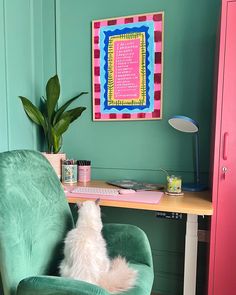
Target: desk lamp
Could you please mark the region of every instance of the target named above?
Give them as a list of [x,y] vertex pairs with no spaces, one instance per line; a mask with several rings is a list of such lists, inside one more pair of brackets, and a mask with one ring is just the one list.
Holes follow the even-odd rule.
[[194,120],[188,117],[184,116],[176,115],[169,119],[168,122],[173,128],[179,131],[189,133],[193,133],[195,138],[194,161],[195,159],[195,172],[194,170],[195,179],[194,183],[189,183],[182,186],[183,190],[186,191],[190,191],[194,192],[201,191],[207,188],[206,187],[206,186],[200,183],[199,170],[199,137],[198,133],[199,129],[199,123]]

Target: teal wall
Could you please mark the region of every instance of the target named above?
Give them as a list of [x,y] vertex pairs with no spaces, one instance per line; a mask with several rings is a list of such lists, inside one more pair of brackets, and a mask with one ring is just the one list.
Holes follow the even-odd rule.
[[[89,91],[90,95],[80,98],[81,105],[87,106],[88,110],[70,129],[65,136],[64,145],[64,150],[70,157],[91,159],[93,164],[93,174],[94,178],[129,177],[139,179],[157,181],[162,180],[163,174],[157,170],[161,167],[183,176],[186,181],[193,177],[192,150],[192,135],[179,133],[168,125],[167,119],[174,114],[182,114],[190,116],[199,121],[200,125],[201,163],[202,178],[208,178],[209,163],[210,122],[211,112],[213,64],[214,60],[215,40],[219,7],[219,0],[209,1],[201,0],[197,1],[189,0],[162,0],[158,1],[150,0],[137,0],[134,5],[133,0],[112,1],[108,0],[94,1],[62,0],[57,2],[57,31],[58,71],[63,85],[63,96],[70,96],[79,91],[85,90]],[[161,11],[165,11],[164,56],[163,120],[157,121],[109,122],[93,122],[91,119],[91,20],[150,12]]]
[[[68,0],[0,0],[0,151],[22,148],[41,149],[40,137],[36,128],[27,118],[17,97],[22,94],[37,104],[44,91],[44,86],[49,77],[58,71],[62,86],[62,98],[71,97],[81,91],[89,91],[89,95],[81,97],[80,104],[86,106],[87,110],[78,121],[74,123],[64,137],[64,150],[69,157],[92,160],[92,177],[99,179],[132,178],[141,180],[162,182],[165,176],[157,169],[161,167],[182,176],[186,180],[191,180],[193,176],[192,156],[191,152],[192,144],[191,135],[182,134],[172,129],[167,122],[168,118],[175,114],[189,115],[200,122],[201,165],[201,176],[207,181],[209,168],[210,125],[215,44],[220,0],[207,1],[203,0],[144,0],[121,0],[117,1],[105,0],[96,1]],[[158,121],[108,122],[92,122],[91,98],[91,20],[151,12],[165,11],[163,119]],[[154,289],[160,293],[173,295],[182,293],[184,221],[172,222],[165,220],[157,220],[153,212],[122,209],[104,208],[104,222],[112,221],[138,224],[147,232],[151,242],[156,272]],[[205,268],[204,248],[200,256],[199,269]],[[203,277],[198,276],[198,294],[202,294]]]
[[[34,45],[33,34],[34,36],[33,13],[33,8],[28,1],[18,2],[20,1],[8,1],[0,0],[0,36],[1,40],[0,53],[0,89],[1,105],[0,128],[1,132],[0,139],[0,150],[29,147],[34,149],[36,145],[36,140],[34,134],[32,125],[25,116],[19,106],[19,101],[16,96],[22,94],[32,96],[34,90],[32,87],[32,81],[35,77],[34,70],[34,54],[33,49]],[[21,128],[24,131],[20,137],[19,131]]]
[[39,99],[43,92],[44,82],[49,76],[55,73],[56,62],[55,53],[55,42],[54,38],[55,32],[55,24],[54,1],[32,0],[0,0],[0,100],[1,104],[0,113],[0,151],[24,148],[29,149],[36,149],[40,147],[40,142],[38,132],[33,124],[29,121],[24,112],[18,97],[20,95],[30,98],[34,103],[39,104]]
[[[161,167],[183,176],[185,180],[191,179],[193,175],[192,154],[192,139],[190,135],[177,132],[168,125],[167,119],[174,114],[185,114],[199,121],[200,125],[201,165],[202,178],[207,179],[209,167],[209,153],[213,66],[218,12],[220,0],[204,1],[183,0],[173,1],[136,0],[135,5],[132,0],[108,1],[50,0],[46,1],[24,0],[0,0],[0,97],[1,101],[0,116],[0,150],[20,148],[39,148],[39,142],[35,129],[24,113],[17,95],[25,95],[38,104],[39,98],[44,92],[44,87],[46,80],[57,71],[60,75],[62,86],[62,98],[71,97],[79,91],[87,90],[90,94],[80,98],[80,104],[86,106],[87,110],[78,121],[74,123],[64,138],[64,150],[70,157],[91,159],[93,164],[93,178],[101,178],[129,177],[151,181],[163,181],[163,174],[157,169]],[[163,119],[158,121],[102,122],[93,122],[91,118],[91,21],[96,19],[150,12],[165,11],[165,19]]]

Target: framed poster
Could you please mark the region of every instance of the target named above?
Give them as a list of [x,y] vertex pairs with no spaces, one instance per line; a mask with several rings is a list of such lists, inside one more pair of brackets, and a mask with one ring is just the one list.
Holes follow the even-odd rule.
[[132,120],[146,120],[161,119],[162,117],[163,49],[163,30],[164,12],[158,12],[142,15],[136,15],[132,16],[93,21],[92,26],[93,61],[92,65],[93,69],[93,120],[97,121]]

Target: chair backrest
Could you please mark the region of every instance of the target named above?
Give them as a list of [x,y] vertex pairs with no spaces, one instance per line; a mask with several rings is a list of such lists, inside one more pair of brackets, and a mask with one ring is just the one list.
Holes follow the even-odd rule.
[[4,291],[5,295],[15,294],[17,286],[20,280],[29,276],[49,274],[57,274],[57,270],[58,264],[62,256],[62,251],[63,241],[68,230],[73,227],[73,222],[71,213],[58,177],[45,157],[38,152],[32,151],[12,151],[8,152],[0,153],[0,269]]

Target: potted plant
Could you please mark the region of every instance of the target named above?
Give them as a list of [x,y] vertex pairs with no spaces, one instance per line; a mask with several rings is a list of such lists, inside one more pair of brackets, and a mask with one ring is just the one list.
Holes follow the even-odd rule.
[[[84,107],[78,107],[68,110],[67,109],[70,105],[70,104],[81,96],[88,93],[86,92],[82,92],[70,99],[66,102],[60,107],[58,107],[58,102],[60,95],[60,83],[57,74],[49,79],[46,85],[46,98],[42,97],[42,106],[41,110],[33,104],[30,100],[23,96],[19,96],[23,105],[24,110],[28,116],[34,123],[38,125],[43,129],[47,150],[45,154],[49,161],[52,157],[52,166],[54,161],[53,158],[55,157],[59,158],[61,163],[62,156],[51,156],[57,154],[58,154],[62,146],[62,136],[72,122],[79,118],[82,113],[86,108]],[[61,173],[58,171],[56,171],[60,178]],[[59,170],[61,166],[59,162]],[[58,170],[58,166],[57,168],[54,170]]]

